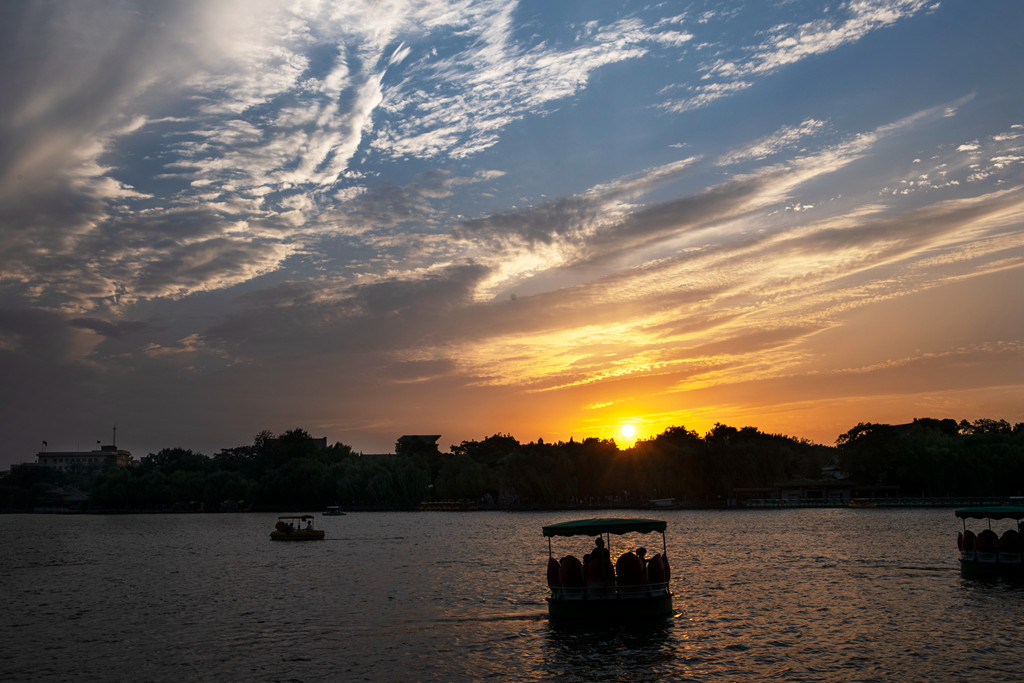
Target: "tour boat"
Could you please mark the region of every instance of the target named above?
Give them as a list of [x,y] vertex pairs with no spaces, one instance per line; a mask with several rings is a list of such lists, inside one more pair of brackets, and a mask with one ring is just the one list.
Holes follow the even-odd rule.
[[[670,572],[665,541],[666,521],[647,519],[599,518],[571,521],[543,527],[543,535],[548,538],[549,554],[547,577],[550,593],[547,599],[550,616],[595,619],[614,619],[667,616],[672,615],[672,594],[669,586]],[[611,537],[627,534],[644,534],[661,533],[661,552],[647,558],[645,548],[626,545],[612,565]],[[552,548],[552,537],[594,537],[594,546],[581,560],[571,553],[557,560]]]
[[325,531],[312,528],[314,515],[288,515],[279,517],[274,530],[270,533],[271,540],[290,541],[324,540]]
[[[1024,576],[1024,545],[1022,541],[1024,513],[1024,506],[1004,505],[964,508],[955,511],[955,515],[963,520],[964,530],[959,532],[957,540],[960,553],[961,572],[965,575],[1013,575]],[[968,529],[967,519],[987,521],[986,527],[977,532]],[[1002,521],[1000,534],[993,528],[993,520]]]
[[346,513],[340,509],[340,506],[327,506],[325,510],[322,514],[324,516],[344,516]]

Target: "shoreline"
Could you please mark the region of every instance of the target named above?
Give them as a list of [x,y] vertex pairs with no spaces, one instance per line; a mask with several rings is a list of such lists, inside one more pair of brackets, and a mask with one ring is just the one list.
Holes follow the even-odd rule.
[[[957,496],[953,497],[937,497],[861,498],[849,500],[781,499],[756,499],[738,502],[685,502],[669,505],[655,505],[636,503],[608,503],[603,505],[557,504],[482,504],[469,501],[428,501],[415,506],[357,505],[339,507],[342,512],[517,512],[580,512],[610,510],[623,510],[652,512],[672,510],[726,510],[730,511],[812,509],[818,508],[847,509],[950,508],[1021,504],[1020,496]],[[120,509],[79,509],[56,507],[0,510],[1,514],[115,515],[130,514],[224,514],[309,512],[310,508],[282,507],[237,506],[233,509],[207,508],[200,506],[163,506],[152,508]],[[320,509],[311,514],[324,514]]]

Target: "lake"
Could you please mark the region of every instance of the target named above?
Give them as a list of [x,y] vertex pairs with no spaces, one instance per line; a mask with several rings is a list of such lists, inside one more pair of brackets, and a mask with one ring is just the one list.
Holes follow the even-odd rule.
[[[949,509],[802,509],[795,510],[611,512],[604,515],[667,519],[676,615],[653,623],[605,626],[552,623],[547,618],[545,572],[548,548],[542,525],[603,514],[481,512],[357,513],[315,520],[328,536],[324,542],[284,543],[269,541],[276,514],[4,516],[0,537],[3,543],[0,678],[5,681],[114,681],[559,680],[563,681],[710,680],[876,681],[945,679],[1008,680],[1020,677],[1024,587],[999,580],[963,580],[956,561],[956,533],[962,526]],[[552,539],[557,555],[587,552],[592,538]]]

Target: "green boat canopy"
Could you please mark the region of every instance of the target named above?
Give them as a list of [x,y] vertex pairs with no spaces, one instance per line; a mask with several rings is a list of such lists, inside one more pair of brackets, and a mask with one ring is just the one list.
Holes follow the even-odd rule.
[[1024,506],[983,506],[979,507],[964,508],[956,510],[955,514],[958,518],[967,519],[1012,519],[1019,520],[1024,519]]
[[667,526],[666,521],[647,519],[610,518],[597,518],[566,522],[543,527],[543,535],[547,537],[586,535],[593,536],[606,533],[612,534],[664,532]]

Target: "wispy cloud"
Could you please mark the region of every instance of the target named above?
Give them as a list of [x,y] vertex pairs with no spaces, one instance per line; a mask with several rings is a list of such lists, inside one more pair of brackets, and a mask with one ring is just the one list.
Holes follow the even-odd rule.
[[[759,79],[811,57],[831,52],[842,46],[855,42],[872,32],[893,25],[933,6],[932,0],[858,0],[833,6],[826,3],[818,5],[819,16],[809,21],[783,21],[762,34],[739,37],[738,45],[716,51],[714,58],[700,64],[701,82],[676,84],[676,88],[683,88],[689,94],[666,101],[661,106],[671,112],[680,113],[704,107],[724,97],[749,88]],[[709,16],[702,19],[704,23],[718,19],[723,20],[729,30],[735,30],[738,23],[734,14],[719,17]]]
[[822,120],[808,119],[796,126],[787,126],[780,129],[771,135],[756,141],[739,150],[732,151],[721,157],[717,163],[721,165],[728,165],[747,160],[762,160],[785,149],[790,148],[798,144],[802,139],[817,133],[826,125]]

